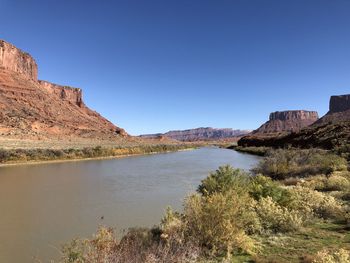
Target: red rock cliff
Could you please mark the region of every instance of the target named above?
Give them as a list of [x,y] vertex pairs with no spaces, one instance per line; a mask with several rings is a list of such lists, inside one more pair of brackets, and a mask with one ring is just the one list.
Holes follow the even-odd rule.
[[38,76],[38,70],[37,65],[35,61],[29,54],[22,51],[11,44],[4,41],[0,39],[0,67],[4,68],[4,69],[16,72],[20,74],[24,77],[34,80],[37,80]]
[[37,81],[37,66],[33,58],[28,54],[18,49],[12,45],[4,41],[0,41],[0,136],[10,137],[31,138],[59,138],[76,137],[94,139],[100,139],[113,140],[120,136],[124,137],[129,135],[124,130],[116,126],[96,112],[88,108],[83,102],[81,89],[58,85],[45,81]]
[[327,123],[336,123],[346,121],[350,121],[350,94],[345,94],[347,95],[343,95],[331,96],[329,104],[329,110],[327,114],[318,120],[315,124],[315,125]]
[[298,131],[303,128],[312,124],[318,119],[318,113],[315,111],[295,110],[290,111],[279,111],[271,113],[269,117],[269,121],[268,121],[252,133],[255,134],[261,134],[274,133]]
[[67,86],[63,86],[45,81],[40,80],[39,82],[40,86],[44,88],[46,90],[51,94],[62,100],[64,100],[76,105],[80,107],[84,106],[83,100],[82,97],[82,90],[79,88],[75,88]]

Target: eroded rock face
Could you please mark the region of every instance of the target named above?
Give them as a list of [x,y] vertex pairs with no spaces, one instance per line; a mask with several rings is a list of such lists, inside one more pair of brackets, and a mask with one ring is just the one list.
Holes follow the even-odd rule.
[[163,134],[160,133],[156,134],[141,135],[141,137],[148,138],[156,138],[161,136],[181,141],[194,141],[213,140],[217,140],[222,139],[243,136],[251,131],[245,130],[235,130],[230,128],[226,128],[220,129],[208,127],[201,127],[201,128],[182,130],[170,131]]
[[350,110],[350,95],[341,95],[339,96],[331,96],[330,101],[329,111],[330,113],[341,112],[345,111]]
[[350,121],[350,94],[346,94],[348,95],[331,96],[329,105],[329,109],[328,113],[318,120],[314,125],[318,125],[328,123],[337,123],[345,121]]
[[0,68],[2,68],[19,73],[23,77],[25,77],[33,80],[37,80],[38,76],[38,70],[37,65],[35,61],[29,54],[22,51],[11,44],[4,41],[0,39]]
[[290,111],[279,111],[271,113],[269,117],[269,121],[268,121],[257,129],[258,130],[253,131],[253,134],[265,134],[287,132],[295,132],[314,123],[314,122],[318,120],[318,113],[315,111],[295,110]]
[[61,138],[65,139],[74,137],[107,140],[113,140],[117,137],[125,137],[129,135],[122,129],[116,126],[96,112],[90,109],[84,104],[82,96],[82,90],[78,88],[74,88],[37,80],[37,67],[35,61],[30,55],[23,52],[12,45],[0,40],[0,136],[12,137],[30,139]]
[[331,96],[328,113],[306,128],[294,133],[269,135],[265,136],[257,135],[247,136],[238,141],[238,145],[243,146],[256,146],[279,147],[291,146],[304,148],[317,147],[328,149],[340,148],[339,149],[346,148],[350,141],[350,95],[341,95],[339,96]]
[[40,86],[44,88],[46,90],[51,94],[55,95],[59,99],[67,101],[80,107],[84,105],[82,98],[82,90],[79,88],[75,88],[67,86],[63,86],[45,81],[40,80],[39,82]]

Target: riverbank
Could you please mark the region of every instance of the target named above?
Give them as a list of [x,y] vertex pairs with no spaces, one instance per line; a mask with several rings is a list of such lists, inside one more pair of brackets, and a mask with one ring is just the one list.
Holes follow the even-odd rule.
[[28,165],[50,163],[70,162],[79,161],[98,160],[128,157],[133,156],[156,154],[196,149],[202,145],[196,144],[183,144],[173,145],[162,144],[158,145],[153,145],[129,147],[118,147],[110,148],[98,146],[96,147],[88,147],[81,149],[57,149],[59,150],[51,149],[18,149],[10,150],[0,149],[0,167],[19,165]]
[[269,147],[244,147],[236,145],[232,145],[227,147],[227,149],[230,149],[235,150],[239,152],[251,154],[259,156],[265,156],[268,151],[272,149]]
[[196,193],[189,196],[184,200],[182,213],[176,212],[168,208],[159,225],[152,228],[135,228],[127,231],[121,240],[117,239],[112,228],[101,227],[92,239],[75,240],[63,247],[61,262],[73,262],[88,261],[93,258],[107,258],[106,262],[148,262],[149,257],[155,262],[240,262],[323,263],[325,258],[331,263],[350,262],[349,230],[350,222],[348,213],[350,198],[350,176],[345,159],[333,153],[318,149],[280,149],[270,151],[253,170],[252,174],[227,166],[220,167],[201,182]]

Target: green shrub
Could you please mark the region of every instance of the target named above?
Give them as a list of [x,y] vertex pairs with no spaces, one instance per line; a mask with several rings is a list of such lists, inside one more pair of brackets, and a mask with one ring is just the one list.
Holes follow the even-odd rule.
[[257,175],[257,176],[253,178],[251,183],[249,192],[251,196],[257,200],[259,200],[262,198],[270,197],[275,202],[283,206],[288,203],[290,202],[291,195],[289,191],[281,187],[281,185],[277,182],[272,180],[271,178],[260,175]]
[[234,189],[238,192],[247,192],[248,186],[250,179],[250,175],[242,170],[238,169],[235,169],[228,165],[224,166],[220,166],[215,172],[211,173],[207,178],[202,181],[198,188],[198,192],[205,196],[210,195],[214,193],[224,193],[230,190]]
[[208,196],[193,195],[186,200],[184,212],[187,226],[187,235],[191,238],[198,240],[200,245],[206,247],[211,254],[216,255],[225,255],[230,256],[232,251],[241,250],[252,253],[255,247],[254,243],[250,237],[245,233],[244,228],[246,223],[245,220],[250,217],[247,207],[251,198],[247,195],[238,195],[235,191],[230,191],[225,193],[215,192]]

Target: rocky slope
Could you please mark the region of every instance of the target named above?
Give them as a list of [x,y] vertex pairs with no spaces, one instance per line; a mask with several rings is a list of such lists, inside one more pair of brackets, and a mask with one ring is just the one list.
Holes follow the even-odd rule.
[[271,113],[269,117],[269,121],[265,123],[256,130],[253,131],[253,134],[266,134],[286,132],[295,132],[314,123],[314,122],[318,120],[318,114],[316,111],[294,110],[292,111],[278,111]]
[[83,101],[81,89],[58,85],[45,81],[40,81],[37,77],[38,71],[36,62],[30,55],[20,50],[14,46],[0,39],[0,137],[34,139],[57,138],[77,137],[79,138],[102,139],[111,140],[128,135],[123,129],[117,127],[99,114],[86,106]]
[[242,138],[238,141],[238,145],[243,146],[260,146],[283,147],[290,146],[306,148],[313,147],[319,147],[327,149],[344,149],[349,152],[350,148],[350,95],[342,95],[340,96],[332,96],[330,100],[330,107],[328,113],[310,126],[303,129],[298,132],[293,132],[288,134],[273,136],[247,136]]
[[331,96],[329,104],[329,110],[327,114],[318,120],[315,124],[335,123],[339,123],[341,121],[350,121],[350,94],[346,95]]
[[151,134],[141,135],[140,137],[144,138],[148,138],[165,137],[180,141],[200,141],[213,140],[217,140],[236,137],[243,136],[251,131],[245,130],[236,130],[228,128],[220,129],[213,128],[207,127],[202,127],[200,128],[184,130],[180,130],[170,131],[166,133]]

